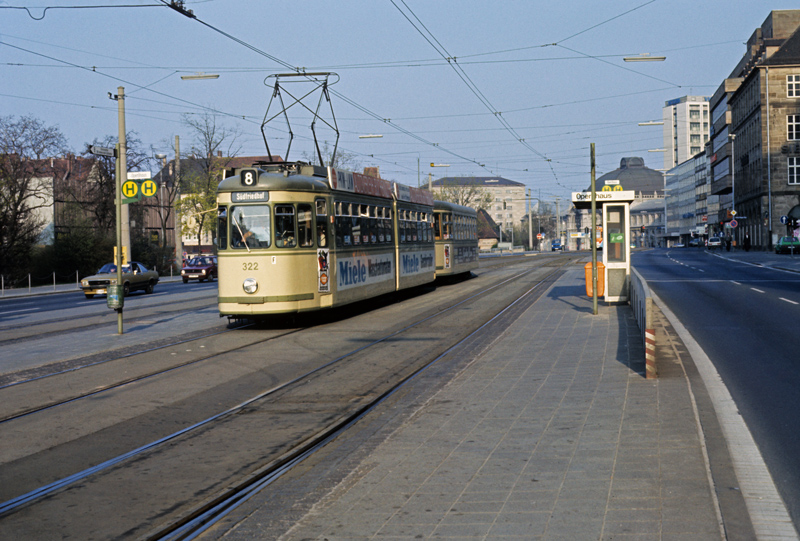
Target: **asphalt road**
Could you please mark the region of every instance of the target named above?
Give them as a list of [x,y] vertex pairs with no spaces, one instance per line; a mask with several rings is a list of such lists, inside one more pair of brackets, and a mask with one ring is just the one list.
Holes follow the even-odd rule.
[[760,450],[795,524],[800,524],[800,417],[800,386],[798,326],[800,322],[800,274],[749,265],[712,256],[704,250],[672,249],[643,252],[633,255],[633,264],[654,291],[677,316],[710,358],[729,390]]

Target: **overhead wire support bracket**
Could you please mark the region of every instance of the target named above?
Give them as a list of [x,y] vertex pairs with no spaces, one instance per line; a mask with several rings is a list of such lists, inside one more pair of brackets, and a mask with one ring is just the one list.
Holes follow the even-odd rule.
[[193,11],[185,8],[184,5],[185,4],[184,0],[171,0],[167,5],[172,9],[190,18],[197,18],[193,13]]

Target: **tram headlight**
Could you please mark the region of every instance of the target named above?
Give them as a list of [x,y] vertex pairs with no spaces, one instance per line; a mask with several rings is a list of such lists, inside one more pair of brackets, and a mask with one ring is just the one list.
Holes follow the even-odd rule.
[[256,292],[258,288],[258,284],[255,278],[248,278],[243,281],[243,290],[248,294],[252,294]]

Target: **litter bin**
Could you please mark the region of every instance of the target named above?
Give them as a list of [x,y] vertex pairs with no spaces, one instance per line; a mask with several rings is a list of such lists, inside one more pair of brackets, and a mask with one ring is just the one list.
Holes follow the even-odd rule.
[[[585,265],[585,271],[586,293],[588,297],[593,297],[592,263],[590,262]],[[597,266],[598,297],[604,296],[604,271],[605,267],[602,262],[598,261]]]

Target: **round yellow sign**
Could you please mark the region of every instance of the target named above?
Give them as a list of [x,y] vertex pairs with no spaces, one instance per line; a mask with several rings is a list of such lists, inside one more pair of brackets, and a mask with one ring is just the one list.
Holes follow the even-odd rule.
[[139,190],[139,186],[137,182],[129,180],[122,184],[122,193],[124,197],[129,198],[136,197]]
[[143,196],[147,197],[151,197],[157,193],[157,184],[152,180],[145,180],[141,185],[141,191]]

